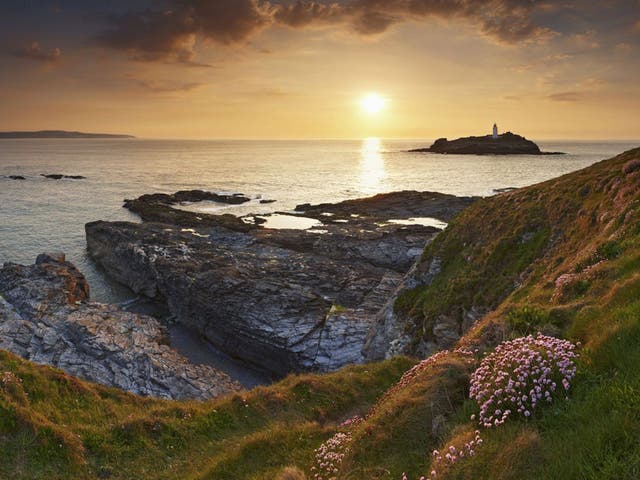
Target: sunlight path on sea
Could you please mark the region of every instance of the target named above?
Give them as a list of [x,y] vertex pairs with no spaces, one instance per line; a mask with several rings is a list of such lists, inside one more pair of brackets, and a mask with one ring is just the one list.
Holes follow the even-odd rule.
[[361,151],[361,158],[359,166],[360,172],[360,188],[362,192],[371,193],[375,193],[379,192],[380,187],[386,175],[385,163],[382,154],[382,143],[380,139],[375,137],[363,139]]

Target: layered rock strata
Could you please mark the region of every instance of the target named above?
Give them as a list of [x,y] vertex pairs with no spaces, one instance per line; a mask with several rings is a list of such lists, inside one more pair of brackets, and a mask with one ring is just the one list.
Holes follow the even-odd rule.
[[166,330],[153,318],[124,311],[117,307],[89,301],[89,287],[83,275],[60,254],[43,254],[38,257],[34,265],[24,266],[7,262],[0,270],[0,347],[35,362],[51,365],[78,377],[138,394],[170,399],[207,399],[241,389],[227,375],[208,366],[192,364],[168,346]]
[[177,320],[199,332],[225,353],[281,375],[294,371],[329,371],[346,364],[365,361],[361,351],[374,317],[402,280],[402,276],[420,255],[425,245],[440,230],[431,226],[393,224],[390,219],[434,216],[448,220],[475,199],[416,192],[399,192],[393,195],[321,206],[301,205],[297,211],[322,221],[322,226],[309,230],[278,230],[265,228],[223,216],[174,210],[171,198],[165,201],[156,196],[145,196],[127,203],[147,221],[140,224],[121,222],[94,222],[86,225],[88,251],[109,275],[138,293],[164,300]]

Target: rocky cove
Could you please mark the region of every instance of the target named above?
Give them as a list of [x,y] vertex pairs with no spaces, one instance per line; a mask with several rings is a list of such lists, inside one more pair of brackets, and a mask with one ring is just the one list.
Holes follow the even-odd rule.
[[[225,195],[195,190],[172,194],[153,194],[126,201],[124,206],[141,217],[142,223],[96,221],[85,225],[88,253],[107,275],[142,296],[165,305],[174,320],[230,357],[279,377],[293,372],[334,370],[342,366],[395,353],[402,332],[381,334],[379,315],[387,315],[397,289],[405,287],[405,274],[412,268],[427,243],[441,230],[433,226],[447,222],[476,199],[428,192],[404,191],[332,204],[300,205],[293,211],[277,214],[316,221],[311,229],[274,229],[261,226],[270,215],[253,216],[215,215],[180,208],[205,201],[237,206],[249,200],[243,195]],[[118,307],[89,302],[87,281],[62,257],[48,254],[29,267],[5,264],[0,289],[6,348],[27,358],[59,367],[74,375],[141,394],[171,398],[208,398],[239,389],[239,385],[222,372],[210,366],[193,363],[167,346],[165,326],[155,318],[124,311]],[[443,347],[462,334],[458,324],[443,329]],[[71,276],[87,293],[69,299],[66,286]]]

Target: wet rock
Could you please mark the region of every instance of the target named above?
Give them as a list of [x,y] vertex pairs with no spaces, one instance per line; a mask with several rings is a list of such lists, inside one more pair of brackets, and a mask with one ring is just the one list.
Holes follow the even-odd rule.
[[226,204],[239,205],[250,201],[250,198],[240,194],[227,195],[199,190],[191,190],[189,191],[180,191],[172,195],[164,194],[154,194],[144,195],[134,200],[125,200],[124,207],[139,215],[144,221],[166,223],[186,227],[223,226],[233,230],[246,231],[256,227],[244,222],[239,218],[233,215],[206,215],[173,208],[177,204],[188,202],[212,201]]
[[20,175],[9,175],[8,177],[9,179],[18,180],[26,180],[26,178],[24,176]]
[[371,197],[349,200],[332,204],[320,204],[316,205],[304,204],[298,205],[295,210],[306,216],[328,222],[339,220],[357,221],[362,218],[382,222],[391,219],[405,219],[415,217],[433,217],[448,222],[462,210],[474,202],[478,197],[462,197],[434,192],[422,192],[406,190],[402,191],[380,194]]
[[42,254],[34,265],[26,266],[8,263],[0,270],[0,348],[8,350],[34,362],[48,364],[90,381],[121,388],[134,393],[172,399],[207,399],[239,389],[239,385],[229,379],[227,375],[208,366],[193,365],[167,346],[166,330],[153,318],[124,311],[117,307],[89,301],[89,287],[84,277],[71,263],[66,262],[63,254]]

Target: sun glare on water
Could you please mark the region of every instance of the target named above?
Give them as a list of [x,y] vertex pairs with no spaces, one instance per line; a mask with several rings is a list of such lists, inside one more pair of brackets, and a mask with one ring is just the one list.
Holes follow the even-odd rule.
[[379,95],[374,93],[372,93],[363,97],[360,102],[361,107],[363,111],[369,114],[376,114],[382,111],[386,107],[387,101],[386,99]]

